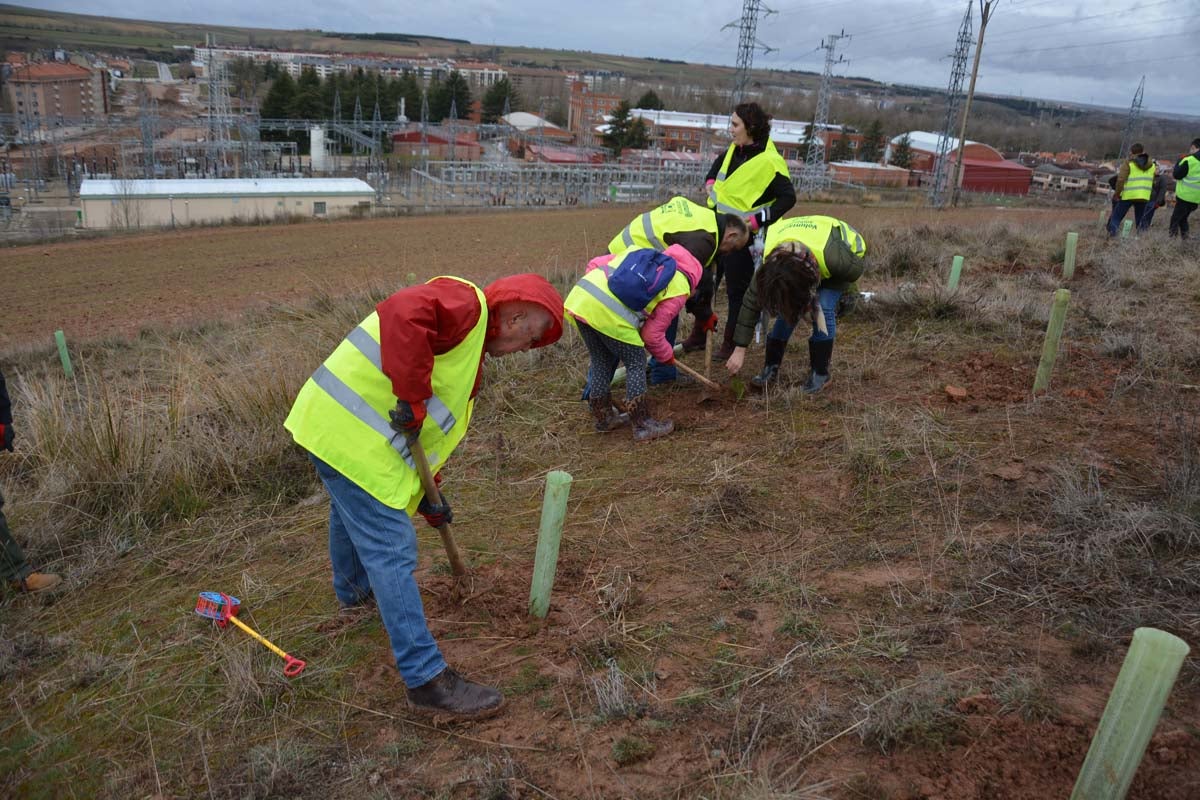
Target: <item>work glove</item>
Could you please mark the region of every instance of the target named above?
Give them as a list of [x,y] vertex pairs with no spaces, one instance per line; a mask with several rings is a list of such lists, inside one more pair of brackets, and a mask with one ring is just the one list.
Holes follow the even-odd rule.
[[14,453],[13,443],[14,437],[14,431],[11,423],[6,424],[0,423],[0,450],[7,450]]
[[394,409],[389,411],[390,427],[396,432],[410,438],[419,435],[426,413],[424,403],[420,401],[413,403],[403,400],[398,400]]
[[418,506],[418,511],[425,519],[430,526],[439,530],[443,525],[451,523],[453,519],[453,513],[445,495],[441,494],[442,504],[435,504],[431,502],[429,495],[424,496]]
[[758,215],[754,214],[746,218],[746,222],[749,229],[752,234],[757,232],[761,227],[758,219]]
[[719,317],[715,312],[702,324],[702,329],[706,332],[715,332],[719,321]]

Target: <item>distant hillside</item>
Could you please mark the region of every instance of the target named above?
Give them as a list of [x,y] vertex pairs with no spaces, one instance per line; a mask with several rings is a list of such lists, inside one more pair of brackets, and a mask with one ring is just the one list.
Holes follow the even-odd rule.
[[[55,48],[131,55],[154,60],[177,61],[187,57],[179,47],[196,45],[212,34],[219,44],[388,57],[424,57],[487,60],[506,66],[533,66],[572,71],[603,71],[624,77],[623,81],[603,87],[633,101],[652,88],[670,108],[718,114],[728,112],[728,94],[735,70],[729,66],[687,63],[650,55],[642,58],[581,51],[550,50],[513,45],[477,45],[468,40],[402,32],[338,32],[313,29],[283,30],[123,19],[40,10],[0,3],[0,48],[25,51]],[[1083,150],[1097,158],[1116,151],[1124,121],[1124,111],[1033,98],[978,95],[967,134],[969,138],[986,141],[1006,150]],[[937,87],[888,84],[860,77],[844,77],[835,80],[830,121],[861,127],[878,118],[889,132],[939,129],[944,115],[944,91]],[[804,70],[754,70],[750,85],[777,118],[811,119],[820,76]],[[1170,152],[1195,135],[1186,116],[1146,115],[1143,140],[1157,152]],[[561,102],[562,98],[526,98],[536,106],[539,101]]]

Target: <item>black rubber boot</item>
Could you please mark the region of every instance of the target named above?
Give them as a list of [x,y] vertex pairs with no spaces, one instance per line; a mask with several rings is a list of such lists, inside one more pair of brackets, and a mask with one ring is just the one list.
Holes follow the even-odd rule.
[[589,405],[595,420],[595,431],[602,433],[611,432],[630,422],[629,414],[620,412],[613,406],[611,393],[606,393],[602,396],[589,399]]
[[765,345],[765,355],[764,366],[761,372],[750,380],[751,385],[757,388],[763,388],[773,382],[777,377],[786,349],[787,341],[767,337]]
[[407,690],[407,697],[410,709],[422,714],[463,719],[479,719],[489,717],[499,712],[504,704],[503,695],[496,689],[467,680],[448,666],[442,673],[422,686]]
[[651,415],[651,410],[647,396],[643,394],[631,399],[628,403],[633,424],[633,439],[638,442],[646,442],[670,434],[673,430],[673,423],[669,420],[655,420]]
[[810,340],[809,347],[811,370],[802,390],[805,394],[813,394],[822,390],[831,380],[829,369],[834,340],[827,340],[814,342]]

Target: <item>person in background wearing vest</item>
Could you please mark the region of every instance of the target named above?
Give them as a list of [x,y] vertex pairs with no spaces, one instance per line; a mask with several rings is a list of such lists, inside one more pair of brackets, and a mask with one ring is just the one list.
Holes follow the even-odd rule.
[[1189,232],[1188,217],[1197,207],[1200,201],[1200,138],[1196,138],[1191,143],[1189,153],[1181,158],[1173,169],[1173,176],[1176,181],[1176,203],[1169,224],[1169,237],[1179,235],[1182,239],[1187,240]]
[[1158,171],[1156,166],[1156,171],[1153,178],[1151,194],[1143,211],[1140,230],[1144,231],[1149,229],[1156,210],[1166,204],[1166,182],[1165,175]]
[[1120,224],[1131,207],[1134,211],[1134,227],[1140,230],[1145,207],[1151,195],[1154,175],[1156,167],[1149,155],[1145,153],[1142,143],[1134,143],[1130,149],[1130,157],[1121,167],[1118,173],[1115,188],[1116,201],[1108,225],[1109,237],[1116,237]]
[[[715,160],[707,176],[708,205],[719,213],[733,213],[744,217],[753,234],[766,229],[795,205],[795,192],[786,163],[769,137],[771,118],[755,103],[738,104],[731,117],[729,127],[733,141],[726,152]],[[738,320],[743,297],[754,273],[755,265],[750,244],[719,258],[717,281],[724,275],[729,306],[722,345],[713,356],[719,360],[727,359],[733,351],[734,323]],[[702,298],[697,300],[697,306],[704,302]]]
[[418,557],[412,514],[419,512],[435,529],[453,519],[448,501],[435,506],[426,499],[408,445],[409,435],[419,438],[434,474],[442,468],[467,431],[480,381],[484,355],[499,356],[550,345],[562,334],[562,298],[549,282],[537,275],[518,275],[499,279],[482,290],[466,280],[444,276],[394,293],[352,331],[302,388],[284,425],[298,444],[307,450],[330,497],[329,543],[335,596],[344,611],[377,604],[407,693],[410,708],[421,713],[462,718],[481,718],[499,712],[504,699],[498,690],[467,680],[447,665],[428,628],[414,572]]
[[[684,197],[676,196],[660,206],[635,218],[608,244],[609,253],[617,255],[631,248],[649,248],[662,252],[671,244],[682,244],[705,266],[700,284],[685,305],[685,309],[696,316],[691,334],[682,342],[685,353],[704,349],[706,333],[715,329],[718,319],[711,306],[713,291],[713,265],[717,256],[746,248],[749,242],[749,228],[739,215],[717,213]],[[675,365],[662,365],[652,358],[650,366],[650,384],[656,385],[673,381],[677,378]],[[677,316],[666,331],[666,339],[673,347],[679,322]]]
[[[645,442],[670,434],[674,429],[671,420],[654,420],[647,395],[646,354],[647,349],[660,364],[671,367],[674,363],[673,349],[665,334],[701,280],[703,269],[700,261],[681,244],[672,244],[661,252],[675,261],[676,271],[669,283],[644,308],[644,318],[626,307],[609,288],[606,267],[615,270],[623,258],[643,251],[635,249],[617,256],[607,255],[591,259],[584,275],[568,294],[565,304],[566,314],[574,320],[589,353],[588,382],[584,391],[595,420],[595,429],[602,433],[615,430],[632,420],[634,441]],[[611,385],[618,363],[626,367],[626,414],[620,413],[612,404]]]
[[812,331],[809,342],[810,371],[801,391],[808,394],[819,393],[831,380],[829,369],[836,331],[837,307],[843,292],[860,278],[866,269],[867,246],[861,235],[846,223],[828,216],[791,217],[779,223],[767,233],[763,263],[746,293],[734,336],[735,349],[725,365],[732,375],[740,371],[761,309],[778,317],[766,340],[764,367],[750,382],[762,389],[776,379],[791,334],[801,318],[811,313]]
[[[13,538],[9,530],[6,518],[3,513],[4,498],[0,494],[0,579],[7,583],[13,590],[28,593],[42,592],[53,588],[61,583],[61,578],[56,574],[35,572],[29,565],[21,548]],[[4,377],[0,372],[0,451],[14,452],[14,433],[10,399]]]

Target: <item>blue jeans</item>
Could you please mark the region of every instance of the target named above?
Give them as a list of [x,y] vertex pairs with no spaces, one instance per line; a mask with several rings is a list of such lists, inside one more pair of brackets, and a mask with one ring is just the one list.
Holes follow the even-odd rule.
[[1141,200],[1117,200],[1113,207],[1112,213],[1107,228],[1110,237],[1116,236],[1120,225],[1131,207],[1134,211],[1134,228],[1138,230],[1142,229],[1142,219],[1147,201]]
[[[828,331],[827,335],[821,333],[814,323],[809,342],[833,341],[836,333],[836,312],[838,301],[843,293],[841,289],[819,288],[817,295],[817,300],[822,310]],[[789,325],[782,317],[778,317],[775,322],[767,338],[788,342],[795,328]]]
[[[677,368],[673,365],[665,366],[656,361],[653,357],[649,357],[649,364],[650,376],[649,381],[650,385],[657,385],[677,380]],[[678,315],[670,323],[666,333],[667,342],[674,347],[678,329]]]
[[330,496],[329,544],[335,594],[342,605],[355,605],[374,594],[391,645],[398,670],[409,689],[419,687],[440,674],[447,665],[427,626],[419,591],[413,572],[418,556],[416,533],[411,519],[405,511],[384,505],[332,467],[310,454],[318,473]]

